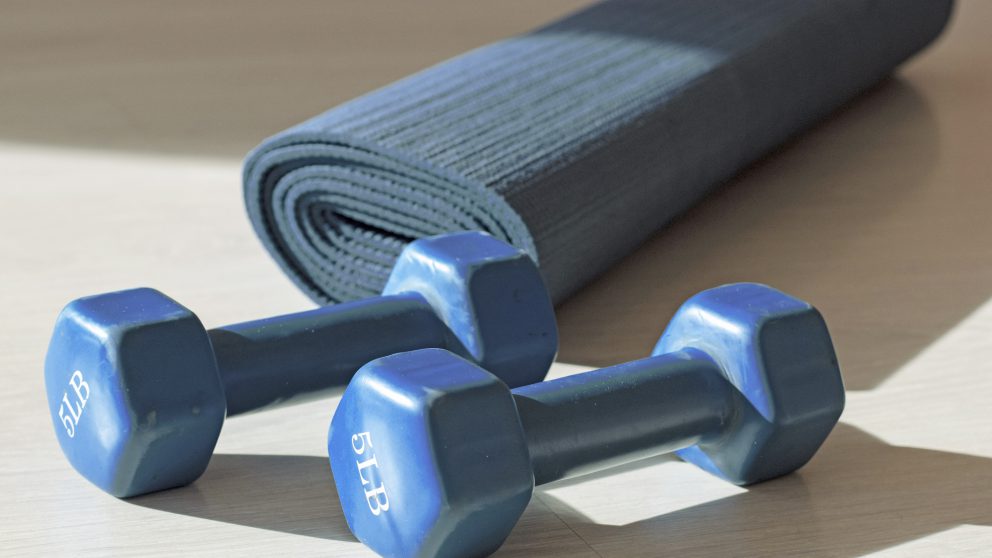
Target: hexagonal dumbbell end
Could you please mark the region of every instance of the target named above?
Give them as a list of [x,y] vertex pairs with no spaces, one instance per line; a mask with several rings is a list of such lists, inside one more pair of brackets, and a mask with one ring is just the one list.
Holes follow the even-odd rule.
[[196,479],[207,466],[225,415],[225,398],[208,337],[197,316],[160,292],[150,289],[136,289],[78,299],[67,305],[58,318],[45,363],[46,391],[59,443],[73,466],[91,482],[119,498],[184,485]]
[[537,266],[526,253],[481,232],[464,232],[421,239],[409,244],[396,262],[383,293],[387,295],[413,291],[420,293],[435,310],[457,338],[451,345],[454,352],[469,357],[513,387],[541,381],[554,358],[557,348],[557,328],[552,304]]
[[839,367],[825,322],[818,311],[807,303],[764,285],[752,284],[732,284],[704,291],[689,299],[679,310],[652,353],[658,355],[690,348],[702,351],[715,361],[740,397],[739,413],[721,437],[678,451],[681,458],[737,484],[750,484],[792,472],[806,463],[816,452],[836,423],[843,409],[845,397]]
[[542,484],[651,455],[677,451],[684,459],[735,483],[748,484],[788,473],[807,463],[839,418],[845,400],[840,373],[823,319],[812,306],[761,284],[736,284],[705,291],[689,300],[680,310],[650,358],[508,390],[497,378],[466,360],[441,349],[425,349],[378,359],[364,366],[347,389],[329,428],[328,452],[347,523],[357,537],[383,556],[482,556],[498,548],[525,507],[535,482]]
[[531,496],[534,481],[523,431],[509,389],[498,379],[466,361],[440,349],[425,349],[377,359],[361,369],[345,392],[332,421],[328,437],[328,451],[336,485],[348,525],[357,538],[383,556],[472,556],[491,553],[500,546],[525,508]]

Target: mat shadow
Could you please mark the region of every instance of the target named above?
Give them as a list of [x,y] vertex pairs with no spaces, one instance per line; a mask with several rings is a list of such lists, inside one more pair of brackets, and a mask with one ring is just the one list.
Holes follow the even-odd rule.
[[939,158],[939,130],[925,98],[907,82],[892,78],[826,122],[754,166],[659,233],[623,261],[559,307],[560,361],[590,366],[605,366],[647,356],[679,304],[697,291],[732,281],[764,282],[812,302],[826,315],[843,366],[848,389],[865,390],[876,386],[992,295],[992,270],[973,254],[984,252],[986,239],[974,234],[975,223],[981,223],[982,204],[962,204],[930,177]]

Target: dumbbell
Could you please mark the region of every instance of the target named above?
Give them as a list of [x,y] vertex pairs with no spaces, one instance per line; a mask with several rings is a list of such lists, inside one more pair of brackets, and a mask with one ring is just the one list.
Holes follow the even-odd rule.
[[402,252],[380,297],[208,330],[192,312],[154,289],[136,289],[82,298],[69,303],[58,317],[45,364],[46,389],[54,426],[63,451],[75,469],[104,491],[120,498],[191,484],[206,469],[225,417],[314,397],[345,387],[359,367],[378,357],[424,347],[443,347],[481,364],[512,386],[542,381],[557,351],[557,332],[552,305],[536,265],[525,253],[481,232],[465,232],[416,240]]
[[744,485],[780,476],[801,467],[811,458],[836,423],[844,406],[844,389],[829,333],[819,312],[809,304],[761,284],[733,284],[705,291],[692,297],[680,308],[649,358],[511,390],[494,375],[442,349],[425,349],[384,357],[362,367],[344,393],[328,432],[328,453],[347,524],[356,537],[384,557],[475,556],[492,553],[501,545],[529,502],[534,486],[625,462],[674,451],[682,458],[725,480]]

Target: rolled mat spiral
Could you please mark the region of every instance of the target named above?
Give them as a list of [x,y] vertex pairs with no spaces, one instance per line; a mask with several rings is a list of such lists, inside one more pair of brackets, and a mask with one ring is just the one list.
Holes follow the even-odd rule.
[[939,35],[951,12],[953,0],[637,0],[600,3],[538,30],[471,51],[344,104],[264,141],[248,156],[244,169],[244,192],[249,215],[262,242],[299,286],[321,304],[377,295],[402,247],[415,238],[457,230],[483,230],[527,250],[538,263],[557,302],[608,268],[719,183],[880,80]]

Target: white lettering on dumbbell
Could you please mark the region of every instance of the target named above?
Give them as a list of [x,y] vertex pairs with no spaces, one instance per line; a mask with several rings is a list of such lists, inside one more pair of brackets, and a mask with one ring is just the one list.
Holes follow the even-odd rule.
[[68,382],[76,397],[70,401],[68,389],[63,394],[62,401],[59,408],[58,414],[66,429],[68,437],[73,438],[79,421],[91,393],[88,383],[84,380],[83,373],[77,369],[73,373]]
[[[364,454],[366,447],[366,443],[370,447],[372,447],[371,436],[369,432],[364,432],[352,436],[352,441],[353,449],[356,454],[360,455]],[[357,441],[361,441],[361,446],[356,445]]]
[[[376,516],[389,509],[389,503],[384,484],[375,485],[373,471],[378,470],[377,458],[370,450],[369,456],[363,461],[356,460],[357,468],[367,502],[372,514]],[[370,432],[363,432],[352,436],[352,449],[358,455],[364,455],[373,447]],[[366,477],[366,470],[370,476]]]

